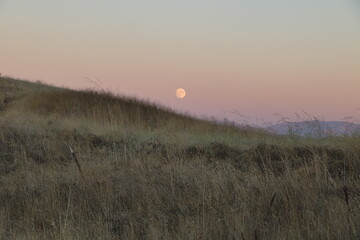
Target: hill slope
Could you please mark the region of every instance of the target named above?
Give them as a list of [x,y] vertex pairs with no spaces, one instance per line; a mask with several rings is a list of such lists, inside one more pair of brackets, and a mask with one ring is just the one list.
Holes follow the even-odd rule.
[[320,140],[271,135],[255,129],[243,129],[214,123],[179,114],[171,110],[152,103],[96,91],[76,91],[7,78],[0,78],[0,96],[2,100],[0,121],[0,239],[324,239],[358,239],[360,228],[358,220],[360,216],[360,162],[359,137],[333,137]]
[[116,131],[159,132],[164,133],[170,131],[174,134],[188,134],[201,133],[201,135],[210,135],[217,134],[241,137],[250,135],[254,137],[258,136],[267,135],[264,131],[257,129],[242,129],[231,126],[227,126],[217,123],[194,118],[189,116],[177,113],[170,109],[151,102],[141,100],[134,98],[114,95],[108,92],[90,90],[80,91],[58,88],[37,83],[33,83],[7,78],[0,78],[0,95],[3,112],[6,109],[4,117],[8,114],[17,115],[17,119],[21,119],[21,114],[25,115],[26,120],[32,117],[43,119],[44,123],[48,122],[61,126],[72,123],[73,127],[86,128],[90,131],[99,130],[99,128],[108,129],[116,128]]

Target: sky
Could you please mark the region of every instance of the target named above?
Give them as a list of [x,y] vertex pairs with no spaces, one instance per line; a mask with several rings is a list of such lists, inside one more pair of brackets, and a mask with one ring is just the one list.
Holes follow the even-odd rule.
[[[262,122],[276,122],[285,117],[296,121],[296,113],[307,118],[306,114],[325,120],[341,120],[349,116],[360,118],[360,0],[315,0],[309,1],[287,0],[186,0],[179,1],[159,0],[136,0],[130,1],[108,0],[97,1],[93,0],[60,1],[38,0],[0,0],[0,73],[33,81],[39,80],[56,85],[78,89],[102,87],[113,92],[151,100],[179,111],[202,117],[226,118],[241,123],[258,124]],[[175,92],[177,88],[184,88],[188,94],[182,99],[176,98]]]

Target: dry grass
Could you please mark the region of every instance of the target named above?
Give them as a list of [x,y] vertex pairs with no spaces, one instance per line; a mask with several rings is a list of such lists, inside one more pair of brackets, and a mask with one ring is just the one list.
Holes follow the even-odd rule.
[[[255,129],[240,129],[195,118],[177,113],[170,109],[157,104],[131,97],[117,96],[109,92],[89,90],[85,91],[77,91],[64,89],[59,91],[49,91],[34,95],[31,95],[25,99],[24,110],[28,110],[44,116],[53,115],[63,118],[73,118],[94,122],[100,125],[107,126],[115,126],[122,129],[133,128],[152,131],[157,130],[166,130],[186,132],[191,131],[196,131],[200,133],[212,132],[250,134],[255,135]],[[262,133],[259,129],[258,134]]]
[[[0,114],[0,239],[246,239],[360,239],[360,159],[359,139],[352,137],[330,138],[321,140],[269,136],[262,132],[219,125],[178,114],[168,109],[134,99],[113,96],[106,93],[73,91],[48,87],[45,92],[31,90],[17,81],[19,90],[14,90],[14,99],[5,106]],[[82,175],[68,147],[75,149],[75,155],[82,171]]]

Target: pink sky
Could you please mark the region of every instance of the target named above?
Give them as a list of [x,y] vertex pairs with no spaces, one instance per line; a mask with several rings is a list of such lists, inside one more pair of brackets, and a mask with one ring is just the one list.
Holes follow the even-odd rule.
[[[40,80],[60,86],[75,88],[94,87],[87,79],[98,80],[102,87],[120,93],[147,98],[180,111],[184,111],[200,116],[204,115],[239,120],[231,111],[235,110],[250,118],[251,124],[260,119],[275,121],[279,118],[275,113],[291,117],[303,111],[326,120],[340,120],[349,115],[359,117],[360,100],[360,10],[352,1],[316,0],[306,4],[295,1],[291,3],[279,0],[260,1],[256,3],[247,0],[241,3],[224,1],[186,1],[175,3],[157,0],[153,2],[120,3],[116,1],[88,2],[82,0],[75,3],[51,3],[39,0],[29,2],[0,0],[0,73],[30,80]],[[187,97],[181,100],[175,98],[175,90],[180,87],[187,89]]]

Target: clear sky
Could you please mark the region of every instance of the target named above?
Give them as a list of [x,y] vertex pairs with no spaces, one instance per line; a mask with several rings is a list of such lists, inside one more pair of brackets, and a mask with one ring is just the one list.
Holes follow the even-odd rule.
[[[287,0],[183,0],[179,1],[159,0],[135,0],[131,1],[103,0],[50,1],[46,0],[0,0],[0,73],[30,80],[40,80],[57,85],[78,88],[94,87],[87,79],[98,80],[101,86],[116,92],[150,99],[175,109],[200,116],[204,115],[239,120],[239,116],[229,113],[234,110],[249,118],[252,123],[259,119],[274,121],[280,117],[276,113],[291,117],[303,111],[326,120],[340,120],[349,115],[360,117],[360,97],[360,3],[356,0],[313,0],[309,1]],[[180,99],[175,98],[175,90],[181,87],[187,91],[186,98]]]

